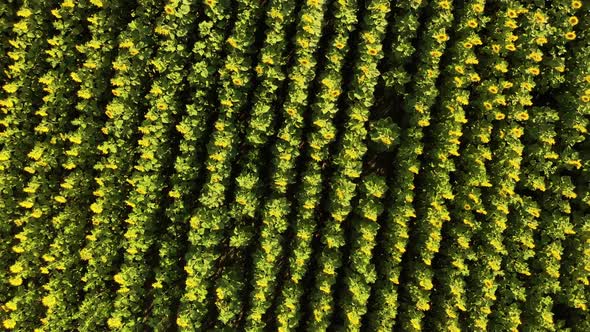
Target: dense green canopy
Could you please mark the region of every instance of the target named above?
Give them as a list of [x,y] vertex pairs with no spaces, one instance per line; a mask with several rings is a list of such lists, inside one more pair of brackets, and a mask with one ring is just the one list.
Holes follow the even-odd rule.
[[0,329],[23,331],[493,331],[590,331],[590,140],[590,2],[574,0],[2,0],[0,10]]

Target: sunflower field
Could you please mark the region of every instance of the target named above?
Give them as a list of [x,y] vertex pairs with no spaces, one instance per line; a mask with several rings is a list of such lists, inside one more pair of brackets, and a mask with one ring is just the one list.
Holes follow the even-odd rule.
[[590,2],[585,0],[1,0],[0,9],[0,331],[525,331],[590,331]]

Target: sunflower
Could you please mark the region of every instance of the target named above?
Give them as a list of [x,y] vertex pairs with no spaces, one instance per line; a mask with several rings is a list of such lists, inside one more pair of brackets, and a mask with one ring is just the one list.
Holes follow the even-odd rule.
[[582,6],[582,2],[577,0],[573,0],[575,1],[572,1],[571,7],[574,9],[580,9]]
[[518,14],[515,10],[511,9],[510,8],[507,12],[507,17],[512,18],[517,18]]
[[434,36],[434,37],[437,41],[443,43],[441,42],[446,42],[449,38],[449,36],[445,33],[440,33]]
[[516,119],[523,121],[525,121],[529,119],[529,115],[525,110],[524,112],[520,112],[515,115]]
[[545,37],[538,37],[535,42],[539,45],[543,45],[547,43],[548,41],[549,40]]

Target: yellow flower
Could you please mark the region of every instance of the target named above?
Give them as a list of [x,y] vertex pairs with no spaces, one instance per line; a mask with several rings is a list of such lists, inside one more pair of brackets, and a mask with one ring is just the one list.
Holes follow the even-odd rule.
[[165,36],[169,34],[170,32],[169,30],[161,26],[157,26],[154,30],[155,33],[161,35]]
[[536,43],[539,45],[543,45],[547,43],[548,41],[549,40],[545,37],[539,37],[536,39]]
[[505,24],[505,26],[511,29],[516,29],[518,26],[514,20],[509,19]]
[[182,328],[185,328],[190,326],[190,322],[185,318],[183,316],[179,316],[176,320],[177,325]]
[[369,48],[367,52],[370,55],[374,56],[378,54],[378,50],[373,48]]
[[535,52],[531,52],[528,57],[533,60],[533,61],[538,62],[542,61],[542,54],[541,52],[537,52],[533,51]]
[[57,196],[53,199],[59,203],[66,203],[67,201],[67,199],[65,197],[61,196]]
[[118,89],[112,89],[111,91],[113,95],[117,97],[121,96],[121,91]]
[[95,202],[91,204],[90,208],[93,213],[98,214],[102,213],[103,209],[101,205],[100,205]]
[[425,127],[429,126],[430,122],[429,121],[425,119],[422,119],[418,121],[418,125],[421,127]]
[[374,34],[368,32],[363,34],[363,39],[364,39],[370,44],[372,44],[376,42],[376,38]]
[[466,42],[462,45],[465,47],[463,48],[470,49],[473,47],[473,44],[469,42]]
[[525,82],[521,84],[522,88],[528,91],[532,91],[533,87],[531,83]]
[[76,72],[72,72],[70,75],[72,79],[76,82],[81,83],[82,81],[82,80]]
[[164,8],[165,12],[169,15],[170,15],[174,14],[175,10],[171,6],[167,5]]
[[514,44],[509,44],[504,47],[510,51],[516,51],[516,48]]
[[471,27],[472,28],[476,28],[478,25],[477,21],[474,19],[472,19],[467,22],[467,26]]
[[5,100],[0,100],[0,106],[1,106],[5,107],[10,108],[14,106],[14,102],[12,100],[8,99],[3,99]]
[[235,39],[231,37],[227,39],[227,43],[234,48],[237,48],[238,46],[238,45]]
[[41,210],[37,209],[32,212],[31,211],[31,216],[36,219],[40,218],[42,215],[43,214]]
[[576,37],[576,33],[574,31],[570,31],[565,34],[565,38],[568,40],[574,40]]
[[90,0],[91,3],[100,8],[103,7],[103,4],[101,0]]
[[477,13],[482,13],[484,9],[482,5],[478,4],[474,4],[473,6],[473,10]]
[[318,8],[320,4],[320,1],[318,0],[307,0],[307,4],[313,7]]
[[500,45],[496,44],[493,44],[492,46],[492,50],[494,53],[498,53],[499,52],[501,48]]
[[379,5],[375,7],[374,8],[384,13],[388,13],[389,11],[389,7],[382,4],[380,5]]
[[572,16],[568,19],[568,23],[573,26],[577,25],[579,21],[577,17],[576,16]]
[[538,12],[537,11],[534,15],[534,18],[536,22],[540,24],[545,23],[546,23],[547,19],[542,13]]
[[489,92],[493,94],[499,93],[498,92],[498,88],[495,86],[490,86],[488,89]]
[[474,36],[469,39],[474,45],[482,45],[483,43],[480,37],[478,36]]
[[20,202],[19,205],[20,206],[24,208],[30,209],[31,208],[34,206],[34,203],[29,201],[22,201],[24,202]]
[[114,281],[117,283],[122,285],[125,284],[125,280],[124,279],[121,275],[122,274],[116,274],[114,277]]
[[523,135],[523,131],[522,128],[518,127],[516,127],[512,129],[511,132],[514,137],[517,138],[521,137]]
[[11,301],[6,303],[6,308],[11,311],[15,311],[17,308],[17,304]]
[[441,42],[446,42],[449,38],[449,36],[445,33],[440,33],[434,36],[434,37],[438,42],[443,43]]
[[82,89],[84,90],[79,90],[77,93],[78,96],[83,99],[90,99],[92,96],[91,92],[86,89]]
[[438,51],[434,51],[430,52],[430,55],[433,57],[438,58],[442,56],[442,53]]
[[134,45],[133,41],[129,40],[125,40],[123,41],[119,44],[119,48],[130,48],[134,46]]
[[446,10],[450,9],[450,5],[449,1],[445,0],[440,0],[442,1],[438,1],[438,3],[439,7],[443,9],[448,9]]
[[582,96],[581,95],[581,100],[586,103],[589,103],[590,101],[590,96],[586,95]]
[[94,62],[90,60],[87,60],[83,65],[85,68],[94,69],[97,67],[97,64]]
[[424,105],[420,104],[422,103],[417,103],[414,108],[415,108],[415,110],[419,113],[423,113],[425,109]]
[[483,103],[485,109],[487,110],[491,110],[493,107],[493,106],[489,101],[488,103],[487,101]]
[[62,4],[63,7],[72,8],[74,8],[75,5],[73,1],[71,0],[65,0]]
[[112,317],[108,319],[107,324],[110,328],[116,329],[122,327],[122,322],[120,318],[116,317]]
[[582,166],[582,164],[580,160],[570,160],[566,162],[568,163],[567,164],[574,166],[576,169],[580,169]]
[[539,68],[535,67],[530,67],[532,68],[528,68],[528,72],[535,76],[540,74],[540,72]]
[[582,6],[582,2],[577,0],[573,0],[575,1],[572,1],[571,7],[574,9],[580,9]]
[[255,70],[258,76],[262,75],[263,73],[263,68],[259,65],[258,64],[255,68]]
[[517,113],[515,117],[519,120],[524,121],[529,119],[529,116],[527,112],[525,111]]
[[42,302],[43,305],[49,308],[53,307],[57,304],[57,300],[55,297],[55,296],[48,295],[44,297],[43,297],[41,302]]
[[14,93],[18,90],[18,86],[17,85],[13,83],[11,83],[4,85],[3,88],[6,92],[10,93]]
[[510,8],[507,12],[507,17],[512,18],[517,18],[518,14],[515,10],[511,9]]
[[511,33],[507,36],[506,40],[512,42],[513,42],[519,39],[519,36],[515,35]]
[[17,275],[9,279],[9,283],[13,286],[21,286],[23,281],[21,277]]
[[26,18],[32,15],[32,11],[27,8],[23,8],[25,9],[19,9],[21,10],[17,11],[17,16],[21,17]]
[[25,269],[24,268],[21,263],[18,262],[10,266],[10,272],[11,272],[16,274],[21,272]]
[[299,38],[298,37],[297,42],[302,48],[309,48],[309,40],[306,38]]
[[13,26],[13,30],[18,32],[22,32],[25,33],[29,31],[28,29],[28,25],[26,21],[21,21],[19,22],[14,24]]
[[70,170],[75,168],[76,166],[77,165],[71,162],[67,163],[61,165],[66,169]]
[[14,329],[16,326],[16,321],[12,319],[7,319],[3,321],[3,324],[4,328],[9,329]]
[[497,120],[501,120],[505,119],[505,114],[499,112],[495,114],[495,119]]

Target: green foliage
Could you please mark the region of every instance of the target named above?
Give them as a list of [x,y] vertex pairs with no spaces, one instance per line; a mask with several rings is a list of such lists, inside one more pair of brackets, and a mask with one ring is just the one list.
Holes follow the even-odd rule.
[[5,0],[0,7],[0,330],[22,331],[269,331],[590,331],[589,297],[590,175],[590,15],[587,1],[437,0],[433,1],[339,0],[136,0]]

